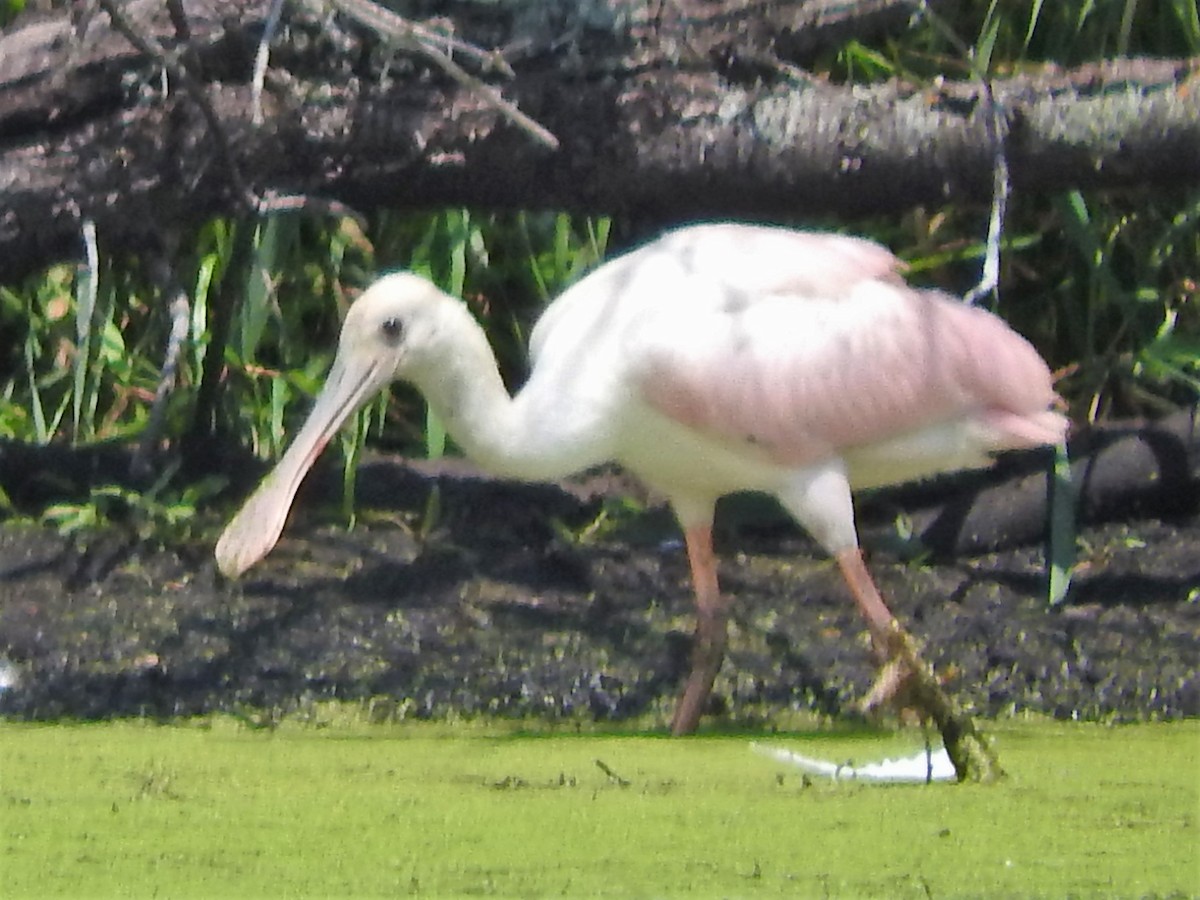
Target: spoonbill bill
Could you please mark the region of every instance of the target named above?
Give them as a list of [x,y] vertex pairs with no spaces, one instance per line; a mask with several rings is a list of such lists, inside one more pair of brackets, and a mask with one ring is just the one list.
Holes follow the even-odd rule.
[[719,591],[712,535],[715,502],[725,493],[750,490],[770,494],[836,559],[869,631],[882,670],[870,700],[904,702],[942,721],[948,716],[940,686],[878,593],[860,552],[850,492],[988,463],[993,451],[1058,443],[1066,433],[1048,367],[1031,345],[996,316],[940,292],[910,287],[900,276],[901,264],[888,250],[865,239],[747,224],[711,223],[680,228],[597,268],[550,303],[530,336],[531,375],[514,397],[507,393],[486,336],[465,305],[418,275],[402,272],[382,276],[351,306],[343,325],[335,361],[309,417],[281,460],[226,528],[215,550],[219,569],[237,577],[275,546],[302,477],[348,416],[396,378],[415,384],[463,452],[500,478],[552,481],[609,461],[619,463],[669,500],[685,535],[697,616],[691,670],[671,724],[674,734],[696,729],[723,658],[730,598]]

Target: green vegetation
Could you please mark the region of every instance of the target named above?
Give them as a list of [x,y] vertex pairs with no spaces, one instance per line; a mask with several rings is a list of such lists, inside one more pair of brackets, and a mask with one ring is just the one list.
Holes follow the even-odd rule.
[[[510,382],[521,380],[527,328],[547,300],[606,254],[610,221],[550,213],[483,213],[459,209],[426,214],[376,213],[364,223],[280,215],[259,220],[215,220],[184,237],[171,266],[191,301],[176,390],[165,407],[161,442],[177,447],[212,432],[266,460],[277,458],[331,360],[340,317],[356,292],[384,268],[410,267],[464,297],[488,330]],[[1075,192],[1055,197],[1013,196],[1005,234],[999,311],[1035,342],[1061,375],[1059,386],[1077,420],[1161,412],[1200,393],[1200,305],[1195,302],[1200,261],[1200,196]],[[147,259],[99,257],[79,264],[59,264],[21,284],[0,287],[0,437],[34,443],[135,441],[146,429],[173,320]],[[815,61],[814,69],[837,80],[874,81],[895,77],[922,83],[939,75],[1006,74],[1047,60],[1067,67],[1109,54],[1194,55],[1200,53],[1200,21],[1195,0],[1171,0],[1149,7],[1132,1],[1005,4],[974,0],[873,46],[854,40]],[[792,224],[863,232],[886,243],[908,262],[914,280],[962,293],[976,282],[984,250],[986,210],[949,205],[881,220],[855,222],[798,220]],[[373,404],[340,443],[346,463],[354,463],[367,441],[412,453],[441,454],[445,438],[412,392],[399,390]],[[26,4],[12,0],[0,7],[0,22],[18,13]],[[353,484],[353,465],[346,466],[347,497]]]
[[[611,221],[551,212],[486,213],[456,208],[432,213],[377,212],[364,222],[278,215],[258,221],[217,219],[184,236],[170,266],[190,300],[175,389],[159,414],[151,411],[174,321],[151,260],[90,254],[81,264],[58,264],[20,284],[0,285],[0,438],[32,443],[130,443],[143,439],[152,420],[163,423],[153,442],[185,452],[209,435],[267,461],[279,457],[332,359],[340,318],[356,293],[382,270],[404,266],[426,275],[466,301],[486,327],[509,383],[522,380],[528,327],[548,300],[607,253]],[[1058,385],[1076,421],[1162,413],[1200,395],[1200,194],[1072,191],[1059,196],[1012,196],[1006,225],[997,310],[1035,343],[1059,375]],[[812,68],[833,80],[867,82],[897,77],[923,84],[938,76],[1004,75],[1048,61],[1067,67],[1111,55],[1200,55],[1200,21],[1195,0],[1023,3],[975,0],[954,7],[898,37],[832,48]],[[196,505],[221,490],[220,482],[179,483],[206,473],[185,465],[167,474],[92,485],[89,494],[45,509],[17,510],[0,489],[0,514],[30,516],[75,534],[115,520],[131,522],[139,539],[179,540],[197,528]],[[853,231],[882,240],[907,262],[912,280],[963,294],[976,283],[985,251],[986,209],[951,205],[856,223],[799,219],[789,224]],[[343,521],[353,522],[354,466],[367,445],[436,457],[447,451],[445,436],[412,390],[398,388],[369,406],[334,445],[344,461]],[[1070,510],[1059,499],[1051,598],[1061,599],[1069,582],[1074,538]],[[0,24],[20,13],[25,2],[0,3]],[[431,493],[423,533],[437,520],[439,497]]]
[[[340,317],[354,294],[381,270],[404,267],[431,277],[447,289],[465,297],[487,327],[508,372],[518,372],[523,364],[526,327],[549,298],[604,256],[608,220],[574,220],[563,214],[474,215],[461,209],[432,215],[377,214],[367,235],[349,218],[325,230],[297,217],[273,217],[256,225],[218,220],[202,228],[174,269],[191,298],[190,339],[179,363],[180,388],[169,401],[166,440],[215,429],[245,443],[262,459],[280,455],[295,417],[302,415],[333,355]],[[8,362],[0,389],[0,437],[38,443],[67,440],[77,443],[136,439],[146,426],[171,323],[158,291],[135,260],[99,260],[92,266],[58,265],[22,285],[0,286],[0,356]],[[386,431],[385,440],[408,447],[424,446],[424,417],[411,394],[401,394],[391,404],[385,399],[367,410],[357,435]],[[210,408],[201,402],[199,387],[211,371],[221,384],[220,399]],[[218,346],[221,364],[212,366],[207,353]],[[217,341],[217,326],[227,329]]]
[[[367,726],[340,717],[330,727],[286,723],[275,731],[250,730],[225,717],[169,727],[132,722],[98,725],[5,725],[0,732],[0,800],[4,821],[0,893],[7,897],[432,895],[809,896],[1191,896],[1200,888],[1196,851],[1198,724],[1117,727],[1038,723],[1001,725],[995,732],[1012,777],[998,785],[873,786],[815,781],[751,753],[747,737],[727,735],[672,740],[629,733],[531,733],[474,724]],[[915,749],[877,734],[820,731],[777,735],[771,742],[831,759],[868,759]]]

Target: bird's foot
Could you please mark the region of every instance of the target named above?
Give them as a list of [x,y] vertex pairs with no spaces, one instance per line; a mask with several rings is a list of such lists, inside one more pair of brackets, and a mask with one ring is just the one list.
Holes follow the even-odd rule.
[[976,729],[971,718],[950,696],[931,666],[921,658],[919,643],[893,619],[881,642],[884,660],[879,674],[860,706],[864,713],[888,707],[899,711],[902,717],[914,713],[920,721],[934,720],[941,734],[944,745],[955,766],[959,780],[991,781],[1003,777],[1004,773],[988,743]]
[[927,697],[932,687],[941,692],[944,684],[921,658],[919,643],[893,619],[885,635],[878,639],[877,652],[881,661],[881,667],[868,693],[859,703],[860,711],[867,715],[890,709],[899,714],[901,719],[923,721],[929,718]]

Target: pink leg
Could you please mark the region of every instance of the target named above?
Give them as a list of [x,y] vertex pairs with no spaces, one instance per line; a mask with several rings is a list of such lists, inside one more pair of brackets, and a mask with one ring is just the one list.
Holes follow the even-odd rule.
[[871,632],[875,654],[883,665],[871,689],[859,706],[864,712],[887,705],[899,712],[902,717],[911,711],[922,721],[934,720],[960,779],[988,781],[1003,777],[1004,773],[991,749],[976,730],[972,721],[947,694],[932,668],[922,660],[919,645],[898,622],[884,603],[863,561],[860,551],[855,548],[837,553],[837,561]]
[[861,550],[856,547],[839,552],[836,557],[837,562],[859,609],[866,621],[872,637],[876,653],[882,658],[886,658],[895,618],[884,602],[863,560]]
[[712,543],[711,526],[699,526],[685,529],[685,538],[691,570],[697,611],[697,621],[692,652],[692,668],[682,696],[677,705],[671,729],[674,735],[686,734],[695,730],[708,700],[714,680],[723,660],[727,636],[728,601],[721,596],[717,576],[717,565]]
[[882,666],[874,684],[859,706],[864,712],[887,705],[898,711],[903,717],[911,711],[922,721],[932,720],[936,723],[960,781],[969,778],[981,781],[991,781],[1005,775],[992,750],[977,732],[972,721],[946,693],[932,668],[922,660],[918,644],[897,621],[882,599],[857,547],[837,553],[837,561],[871,633],[875,654]]
[[919,660],[916,644],[900,625],[884,602],[866,567],[859,549],[853,548],[839,552],[836,557],[839,566],[871,634],[875,657],[882,667],[874,684],[861,705],[865,711],[885,705],[892,705],[902,712],[909,707],[920,711],[923,704],[920,698],[921,688],[918,682],[930,674]]

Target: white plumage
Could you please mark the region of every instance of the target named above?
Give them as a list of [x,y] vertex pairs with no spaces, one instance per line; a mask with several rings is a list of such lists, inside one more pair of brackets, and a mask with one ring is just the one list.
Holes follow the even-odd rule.
[[[619,462],[669,498],[685,532],[696,590],[698,617],[694,666],[673,724],[676,733],[695,728],[723,655],[728,600],[720,595],[710,539],[716,498],[737,489],[770,492],[840,563],[882,657],[888,657],[896,625],[869,579],[857,548],[850,490],[986,463],[993,450],[1058,442],[1065,432],[1048,369],[1033,348],[1000,320],[940,293],[912,289],[901,280],[899,263],[885,248],[861,239],[750,225],[710,224],[679,229],[596,269],[550,304],[531,335],[531,377],[513,398],[506,392],[485,335],[462,303],[411,273],[381,277],[353,306],[346,318],[333,368],[308,420],[287,453],[227,528],[217,547],[217,562],[225,574],[238,575],[274,546],[302,476],[347,415],[396,378],[414,383],[466,453],[496,476],[550,481],[607,461]],[[919,673],[905,672],[888,690]]]

